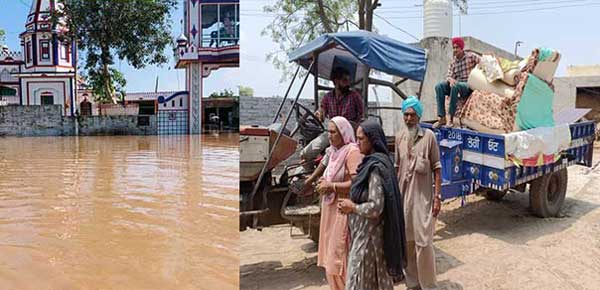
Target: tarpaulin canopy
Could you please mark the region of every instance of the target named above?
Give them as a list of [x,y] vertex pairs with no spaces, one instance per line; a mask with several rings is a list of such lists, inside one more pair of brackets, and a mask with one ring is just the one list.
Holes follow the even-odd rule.
[[354,31],[324,34],[289,54],[290,61],[297,62],[305,68],[309,67],[314,53],[318,52],[318,70],[319,76],[328,79],[333,67],[334,61],[339,62],[336,58],[343,58],[343,62],[350,60],[356,63],[356,76],[361,76],[365,69],[371,68],[388,74],[417,81],[423,81],[426,68],[426,54],[424,50],[372,32],[360,30]]

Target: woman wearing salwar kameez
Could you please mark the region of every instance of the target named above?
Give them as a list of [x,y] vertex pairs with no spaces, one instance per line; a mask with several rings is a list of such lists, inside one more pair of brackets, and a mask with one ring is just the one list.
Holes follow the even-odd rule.
[[337,200],[348,196],[351,184],[351,179],[355,175],[357,166],[362,161],[362,156],[356,144],[354,131],[349,121],[342,117],[333,117],[328,125],[329,140],[331,145],[327,150],[326,155],[328,159],[326,169],[315,190],[322,195],[321,208],[321,214],[317,265],[324,268],[328,284],[332,290],[341,290],[345,289],[348,247],[348,231],[347,216],[337,210]]
[[393,281],[392,277],[402,275],[402,270],[405,264],[405,240],[402,198],[399,189],[392,159],[387,149],[385,135],[380,125],[376,121],[369,120],[362,123],[358,129],[357,134],[358,143],[360,150],[365,156],[358,168],[357,175],[353,181],[350,194],[350,199],[340,199],[337,204],[340,211],[347,214],[351,239],[351,246],[349,254],[346,286],[345,290],[393,290]]

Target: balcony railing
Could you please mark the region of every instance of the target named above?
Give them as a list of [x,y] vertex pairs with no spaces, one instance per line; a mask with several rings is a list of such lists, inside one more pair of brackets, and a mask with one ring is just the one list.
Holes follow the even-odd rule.
[[239,44],[239,23],[233,27],[233,31],[228,31],[223,27],[217,30],[210,32],[203,32],[201,40],[201,48],[216,48],[234,46]]

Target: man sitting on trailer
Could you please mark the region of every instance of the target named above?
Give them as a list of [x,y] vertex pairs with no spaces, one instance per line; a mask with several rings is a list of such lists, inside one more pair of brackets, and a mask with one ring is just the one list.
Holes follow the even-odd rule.
[[[315,114],[319,121],[323,122],[328,119],[338,116],[345,117],[352,124],[354,128],[362,121],[364,112],[362,96],[356,91],[351,89],[351,84],[350,73],[347,69],[340,67],[335,67],[331,73],[331,80],[333,81],[335,88],[324,96],[319,109]],[[305,173],[312,172],[314,167],[314,161],[319,154],[329,146],[327,131],[325,131],[309,143],[301,152],[301,157]]]
[[436,280],[435,258],[433,240],[436,218],[441,208],[441,166],[439,149],[435,135],[431,130],[421,128],[419,122],[423,112],[422,104],[416,97],[412,96],[402,102],[402,110],[406,127],[399,131],[396,136],[395,147],[395,161],[400,191],[403,197],[405,228],[407,244],[407,266],[405,270],[405,281],[408,289],[419,289],[426,290],[437,289]]
[[[472,92],[467,83],[468,78],[471,71],[480,62],[480,57],[473,53],[464,51],[464,39],[455,36],[452,40],[454,58],[448,69],[447,75],[447,79],[437,84],[435,88],[437,104],[438,121],[433,127],[446,126],[453,127],[453,118],[456,111],[456,105],[459,97],[465,101],[470,96]],[[445,98],[448,94],[450,101],[448,114],[450,118],[446,119]]]

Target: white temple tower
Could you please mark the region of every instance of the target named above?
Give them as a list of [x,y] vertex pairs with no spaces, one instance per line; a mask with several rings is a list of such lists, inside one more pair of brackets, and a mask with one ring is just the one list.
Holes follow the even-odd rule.
[[18,75],[21,99],[21,105],[43,105],[58,104],[63,105],[63,115],[74,115],[76,110],[76,102],[75,102],[77,55],[74,43],[61,41],[59,36],[64,33],[66,28],[60,25],[53,25],[50,21],[51,12],[59,8],[55,0],[34,0],[27,18],[24,32],[20,34],[24,67]]

